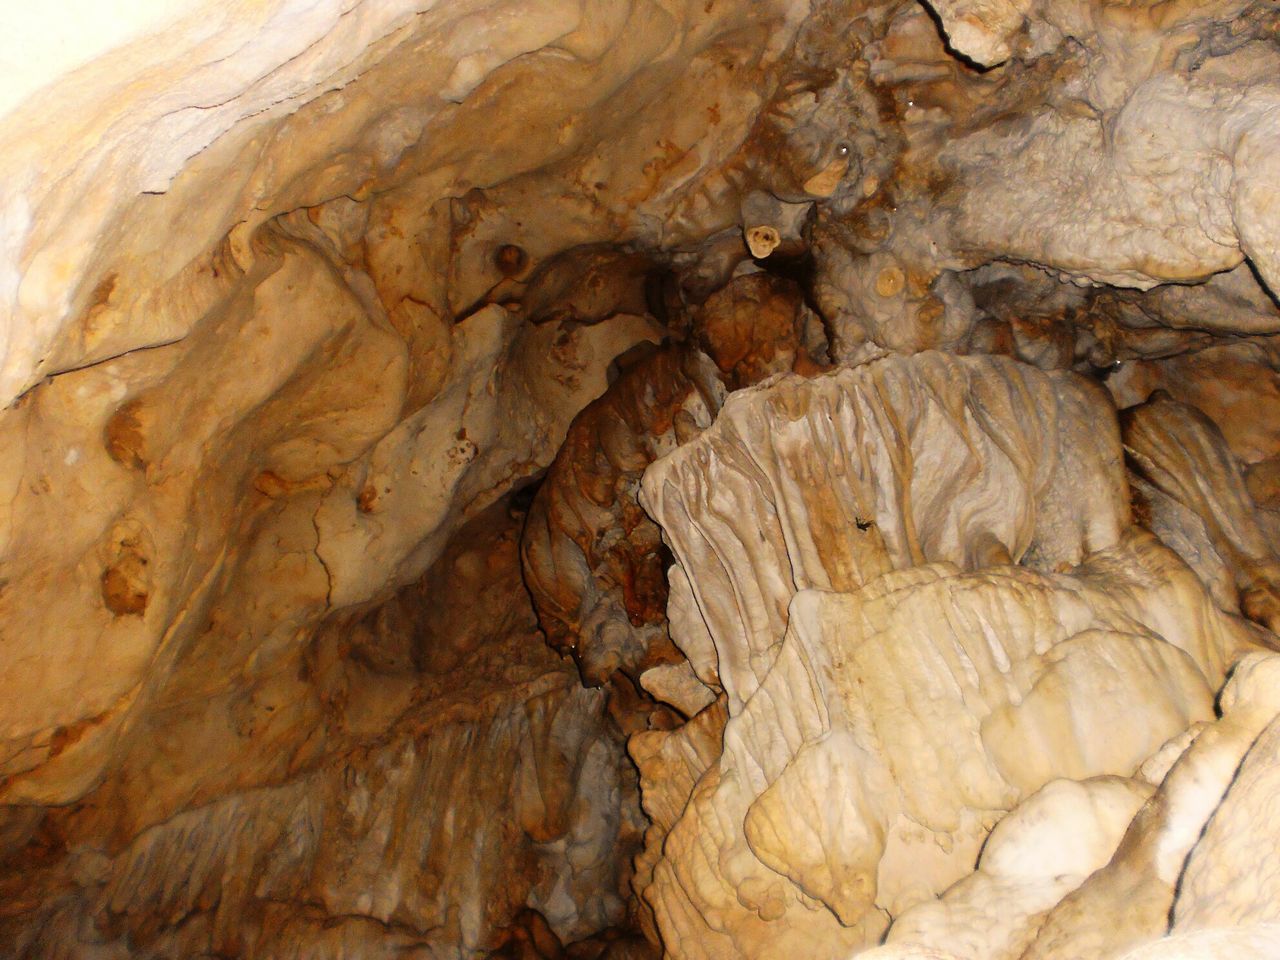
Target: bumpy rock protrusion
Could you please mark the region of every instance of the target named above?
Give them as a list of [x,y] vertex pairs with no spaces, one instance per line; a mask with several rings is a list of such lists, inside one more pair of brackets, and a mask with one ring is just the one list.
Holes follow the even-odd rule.
[[659,349],[624,369],[609,390],[576,418],[531,507],[522,542],[524,575],[550,646],[574,656],[586,681],[601,684],[617,670],[636,671],[677,657],[666,639],[666,555],[658,529],[639,507],[635,496],[644,470],[651,462],[710,425],[723,397],[714,366],[703,354],[676,346]]
[[1258,520],[1257,509],[1240,469],[1220,429],[1209,417],[1190,405],[1178,402],[1161,390],[1145,403],[1125,411],[1121,418],[1124,441],[1133,466],[1146,485],[1152,525],[1186,541],[1189,557],[1209,586],[1228,598],[1228,609],[1235,609],[1232,593],[1239,591],[1239,607],[1245,615],[1275,631],[1280,629],[1280,558]]
[[1112,408],[1100,389],[1069,373],[1044,373],[999,357],[962,358],[929,353],[884,360],[810,379],[786,377],[730,396],[713,429],[649,469],[643,483],[644,503],[662,527],[693,589],[697,610],[713,640],[719,664],[694,663],[695,670],[718,672],[735,711],[770,669],[773,649],[785,630],[789,600],[799,589],[853,590],[887,571],[934,561],[949,561],[969,570],[1014,559],[1047,569],[1078,563],[1088,552],[1114,544],[1130,516]]

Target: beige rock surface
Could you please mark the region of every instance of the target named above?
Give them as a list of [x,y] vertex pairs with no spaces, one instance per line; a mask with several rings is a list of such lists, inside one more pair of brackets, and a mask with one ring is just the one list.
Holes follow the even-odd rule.
[[[1068,578],[1007,569],[962,575],[945,566],[932,565],[888,574],[849,596],[806,591],[796,596],[789,629],[767,678],[726,728],[724,756],[693,792],[688,808],[671,832],[646,897],[654,907],[668,948],[683,956],[769,955],[769,951],[800,944],[815,956],[841,956],[867,937],[878,937],[885,919],[937,895],[968,873],[989,828],[1002,814],[1054,777],[1127,776],[1171,734],[1212,715],[1210,684],[1190,656],[1118,612],[1102,591]],[[1099,688],[1110,690],[1111,709],[1081,694]],[[1145,580],[1140,551],[1128,555],[1135,581]],[[897,678],[881,687],[860,680],[867,677]],[[1201,600],[1201,614],[1213,618],[1207,601]]]
[[[786,948],[834,958],[878,939],[890,919],[964,878],[994,822],[1056,777],[1132,776],[1148,756],[1193,722],[1212,719],[1212,696],[1236,652],[1251,645],[1249,630],[1217,611],[1192,571],[1149,535],[1125,534],[1127,504],[1097,494],[1118,487],[1119,439],[1090,429],[1107,403],[1080,383],[997,360],[961,361],[924,353],[806,381],[782,378],[731,396],[713,427],[646,470],[643,496],[671,543],[695,602],[673,602],[670,615],[701,619],[713,643],[687,649],[709,656],[729,698],[723,754],[692,790],[681,818],[670,828],[646,896],[668,949],[676,957],[765,956]],[[997,401],[1011,390],[1045,397],[1035,408],[1058,411],[1048,423],[1029,424]],[[1092,497],[1072,510],[1072,525],[1041,503],[1069,503],[1068,481],[1054,475],[1057,465]],[[999,517],[1015,527],[990,527],[983,481],[1003,476]],[[1057,571],[1088,555],[1073,576],[1001,565],[1018,556]],[[1049,911],[1073,884],[1066,883],[1028,913]],[[1075,871],[1075,885],[1110,857]],[[1119,816],[1112,847],[1130,818]],[[729,504],[764,504],[750,514]]]
[[1138,781],[1118,778],[1097,778],[1089,780],[1053,780],[1025,800],[998,823],[982,848],[976,871],[950,888],[938,901],[926,901],[896,918],[887,942],[948,951],[951,956],[982,960],[1020,957],[1046,913],[1088,876],[1108,863],[1132,817],[1153,791],[1151,786]]
[[[932,353],[881,361],[809,380],[786,377],[731,396],[711,429],[646,470],[641,500],[663,528],[693,593],[694,606],[672,607],[674,637],[700,628],[674,624],[675,614],[701,616],[714,647],[716,662],[694,661],[698,674],[714,670],[727,693],[732,714],[749,698],[772,665],[774,649],[786,629],[788,603],[799,589],[851,590],[892,569],[945,560],[969,570],[1017,559],[1047,569],[1076,563],[1090,551],[1113,545],[1129,518],[1116,436],[1107,432],[1107,399],[1078,377],[1045,374],[996,358],[959,359]],[[1032,418],[1020,414],[1026,396],[1034,396]]]
[[1224,957],[1240,958],[1240,960],[1263,960],[1274,955],[1280,943],[1280,929],[1275,925],[1261,925],[1254,927],[1245,927],[1196,932],[1183,935],[1175,934],[1126,954],[1122,960],[1217,960]]
[[1273,835],[1275,792],[1269,785],[1276,775],[1273,769],[1274,749],[1280,728],[1274,719],[1252,745],[1220,806],[1214,812],[1188,860],[1181,879],[1170,928],[1176,933],[1202,929],[1277,925],[1276,868],[1273,859],[1266,855]]
[[1129,948],[1160,938],[1168,928],[1183,870],[1209,819],[1230,786],[1242,759],[1277,713],[1276,682],[1280,661],[1272,654],[1253,653],[1242,660],[1220,697],[1221,719],[1200,733],[1176,762],[1152,798],[1134,818],[1113,859],[1050,912],[1023,957],[1029,960],[1123,955]]
[[1209,565],[1219,560],[1230,580],[1218,592],[1238,591],[1240,609],[1250,618],[1275,630],[1280,627],[1280,560],[1260,522],[1260,514],[1225,438],[1214,422],[1193,407],[1179,403],[1160,390],[1145,403],[1126,411],[1122,417],[1122,433],[1134,470],[1154,487],[1148,508],[1154,523],[1174,528],[1180,521],[1166,515],[1180,509],[1192,513],[1208,542],[1201,552],[1208,555],[1201,576],[1211,586],[1218,572]]
[[[452,326],[453,302],[474,302],[470,288],[493,274],[494,237],[525,243],[536,262],[562,244],[638,232],[671,197],[670,189],[740,137],[756,93],[725,107],[723,131],[690,126],[686,147],[675,147],[657,94],[689,86],[707,97],[766,78],[793,25],[760,4],[706,16],[643,4],[612,10],[549,3],[522,13],[519,30],[504,29],[501,9],[469,3],[434,10],[394,4],[224,7],[149,23],[166,29],[59,80],[8,116],[0,149],[6,174],[7,396],[38,382],[0,422],[6,440],[3,621],[24,647],[7,649],[0,682],[3,798],[9,802],[67,803],[86,794],[132,747],[173,723],[147,719],[156,704],[237,698],[268,674],[328,611],[382,597],[421,574],[464,520],[551,462],[574,413],[605,389],[607,364],[655,329],[648,319],[617,317],[591,328],[529,327],[495,306]],[[520,208],[538,209],[546,164],[571,160],[612,189],[617,215],[573,226],[559,212],[516,229]],[[663,124],[667,155],[685,150],[687,169],[654,168],[635,139],[605,139],[620,117],[597,109],[605,76],[610,96]],[[496,147],[489,126],[465,120],[497,113],[534,124],[513,152]],[[698,61],[712,74],[726,58],[753,66],[710,82],[696,75]],[[475,194],[476,183],[507,185],[499,201]],[[172,792],[213,794],[218,787],[184,782]],[[210,779],[208,770],[179,772],[178,781]],[[630,137],[646,138],[646,124],[631,122]],[[212,744],[217,730],[189,733]]]
[[[0,954],[31,960],[145,957],[513,957],[544,960],[713,956],[1022,956],[1054,959],[1275,953],[1269,812],[1274,724],[1274,539],[1280,535],[1280,47],[1280,16],[1271,0],[932,0],[230,0],[53,0],[6,11],[0,67],[0,753]],[[645,353],[693,362],[699,397]]]

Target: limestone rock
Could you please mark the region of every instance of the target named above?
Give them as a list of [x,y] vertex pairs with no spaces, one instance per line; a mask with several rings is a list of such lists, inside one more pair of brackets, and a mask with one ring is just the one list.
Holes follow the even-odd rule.
[[[1280,17],[1272,0],[811,0],[253,0],[53,1],[8,9],[0,51],[0,598],[0,952],[26,960],[150,957],[511,957],[563,960],[680,956],[1014,954],[1055,960],[1275,953],[1267,808],[1275,711],[1269,631],[1234,614],[1271,624],[1280,504],[1280,119]],[[1110,395],[1128,417],[1129,481]]]
[[523,315],[533,324],[566,320],[589,325],[619,314],[642,315],[650,313],[648,289],[659,268],[647,258],[603,245],[589,245],[570,249],[542,262],[528,280],[528,285],[520,300]]
[[[787,636],[765,681],[726,728],[724,756],[694,791],[687,810],[671,832],[646,897],[655,908],[667,944],[680,944],[680,956],[766,955],[781,944],[803,944],[817,956],[836,956],[879,934],[884,919],[940,893],[966,874],[992,822],[1054,777],[1128,776],[1169,736],[1212,715],[1210,683],[1190,655],[1150,632],[1140,633],[1099,589],[1059,575],[1038,575],[1012,568],[964,575],[945,565],[932,565],[886,574],[852,595],[803,592],[794,600]],[[1115,714],[1084,704],[1081,692],[1101,686],[1116,691]],[[1132,584],[1146,580],[1141,551],[1128,549]],[[1122,716],[1137,717],[1124,738],[1114,736]],[[893,684],[867,684],[860,677],[899,677]],[[704,926],[706,917],[725,918],[716,934]]]
[[[681,956],[765,955],[785,947],[829,957],[875,941],[886,921],[959,881],[999,815],[1056,777],[1130,776],[1165,740],[1212,716],[1211,695],[1249,634],[1215,610],[1192,573],[1150,537],[1117,536],[1127,517],[1122,499],[1082,502],[1065,529],[1040,510],[1044,490],[1056,489],[1057,507],[1070,495],[1052,475],[1059,462],[1091,473],[1093,491],[1114,483],[1119,440],[1084,429],[1090,403],[1106,403],[1076,384],[993,359],[966,363],[925,354],[806,381],[779,379],[730,397],[714,426],[646,471],[643,493],[675,551],[696,603],[680,603],[681,616],[701,616],[712,639],[716,671],[729,697],[723,756],[702,777],[668,835],[646,895],[667,945]],[[1055,398],[1063,411],[1046,428],[1057,431],[1061,460],[1016,452],[1021,423],[995,402],[1011,384]],[[1010,530],[983,528],[983,489],[958,486],[965,457],[985,457],[973,477],[1008,475],[1022,482],[1021,521]],[[1092,713],[1085,690],[1115,689],[1118,709],[1144,711],[1142,720],[1123,726],[1138,739],[1117,738],[1121,714]],[[1072,578],[992,565],[1022,556],[1052,568],[1076,562],[1094,550]],[[819,431],[836,425],[858,445],[835,443]],[[716,506],[767,503],[754,515]],[[850,451],[843,460],[813,456],[819,451]],[[963,459],[952,465],[943,446],[951,442]],[[1034,450],[1054,450],[1037,433]],[[984,544],[977,555],[956,548]]]
[[[301,668],[312,676],[323,704],[315,721],[328,750],[276,784],[235,790],[187,808],[104,849],[94,838],[94,817],[108,817],[131,797],[132,783],[109,782],[86,810],[70,810],[56,828],[69,837],[86,832],[65,858],[6,876],[0,936],[42,956],[116,950],[140,957],[197,956],[208,952],[296,957],[328,949],[356,957],[395,947],[457,957],[498,946],[499,933],[519,910],[532,909],[566,942],[584,939],[627,919],[628,854],[639,845],[641,825],[635,781],[601,691],[583,689],[576,672],[542,644],[519,574],[518,531],[523,518],[498,507],[473,522],[423,580],[359,619],[342,618],[320,633]],[[244,721],[264,725],[256,736],[290,742],[289,717],[272,716],[270,701]],[[20,885],[60,891],[33,911],[16,895]],[[496,614],[478,622],[470,604],[478,599]]]
[[1035,5],[1027,0],[939,0],[931,5],[940,18],[953,48],[960,54],[984,66],[993,66],[1007,59],[1011,54],[1012,34],[1022,25],[1023,19]]
[[[1245,754],[1275,716],[1278,702],[1276,682],[1280,661],[1275,655],[1254,653],[1243,658],[1220,697],[1222,718],[1199,734],[1169,771],[1159,789],[1132,821],[1113,859],[1050,912],[1023,956],[1026,960],[1062,960],[1123,954],[1130,948],[1161,937],[1168,928],[1171,910],[1176,910],[1175,893],[1188,856],[1199,841],[1207,821],[1227,791]],[[1177,947],[1170,947],[1170,955],[1177,956]]]
[[950,955],[980,960],[1020,957],[1048,910],[1110,859],[1132,817],[1154,789],[1137,781],[1117,778],[1098,778],[1084,781],[1053,780],[1023,802],[998,823],[982,848],[976,872],[958,882],[937,901],[925,901],[894,920],[887,942],[949,951]]
[[[712,428],[646,471],[642,501],[665,531],[714,644],[716,663],[695,659],[694,670],[718,675],[735,713],[772,666],[772,650],[785,631],[787,604],[798,589],[853,590],[886,571],[934,561],[948,561],[969,569],[1014,559],[1051,569],[1113,544],[1129,518],[1117,440],[1105,427],[1110,418],[1107,399],[1071,375],[1046,375],[998,358],[961,359],[931,354],[886,360],[809,380],[783,378],[731,396]],[[1030,395],[1036,417],[1023,416]]]
[[700,305],[694,318],[693,331],[702,347],[715,363],[730,391],[757,383],[774,374],[794,371],[811,375],[821,369],[823,357],[813,355],[812,339],[805,327],[813,325],[813,318],[806,315],[800,288],[795,284],[763,272],[756,272],[736,277]]
[[807,351],[804,315],[798,288],[761,272],[736,278],[698,307],[692,330],[706,354],[687,346],[669,345],[647,355],[622,358],[624,368],[607,392],[578,416],[534,500],[524,538],[525,576],[549,642],[559,651],[573,653],[587,681],[597,685],[619,670],[635,674],[670,661],[672,653],[666,635],[665,551],[658,530],[636,501],[642,474],[650,464],[711,425],[727,391],[794,369],[810,374],[819,368]]
[[1277,926],[1275,887],[1278,881],[1274,864],[1261,853],[1269,847],[1276,792],[1269,785],[1276,775],[1271,764],[1280,727],[1274,720],[1251,747],[1219,807],[1214,812],[1185,866],[1170,926],[1175,933],[1204,929],[1266,925]]
[[533,501],[522,547],[525,576],[549,644],[562,652],[574,654],[586,680],[599,685],[619,669],[637,673],[666,659],[664,558],[659,532],[634,499],[643,471],[652,461],[711,424],[724,392],[711,363],[702,354],[670,346],[637,361],[623,371],[605,395],[576,418],[565,443]]
[[1167,937],[1125,954],[1121,960],[1217,960],[1224,957],[1240,958],[1240,960],[1264,960],[1274,955],[1280,943],[1280,927],[1272,923],[1259,926],[1200,931]]
[[1240,607],[1246,615],[1274,630],[1280,627],[1280,560],[1256,517],[1257,511],[1237,464],[1219,428],[1201,412],[1159,392],[1144,404],[1125,411],[1121,421],[1126,448],[1138,473],[1157,489],[1149,507],[1153,520],[1175,529],[1180,524],[1161,515],[1170,512],[1164,505],[1171,499],[1198,518],[1207,542],[1202,549],[1192,548],[1196,555],[1206,556],[1201,577],[1224,593],[1225,588],[1215,581],[1214,560],[1231,577],[1231,586],[1239,591]]

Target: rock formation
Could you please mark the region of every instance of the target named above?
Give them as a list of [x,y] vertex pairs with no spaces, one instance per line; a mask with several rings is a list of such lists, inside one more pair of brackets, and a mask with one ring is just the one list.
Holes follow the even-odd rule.
[[[997,358],[959,359],[924,354],[875,362],[810,381],[780,380],[732,395],[711,430],[649,468],[644,499],[665,530],[696,603],[680,612],[701,618],[712,645],[687,650],[699,675],[715,672],[726,694],[729,714],[722,756],[695,785],[667,837],[647,898],[670,953],[690,957],[767,956],[793,947],[813,956],[839,957],[882,936],[888,921],[966,877],[992,823],[1054,778],[1128,777],[1165,741],[1212,717],[1212,698],[1234,656],[1254,643],[1248,631],[1217,610],[1190,568],[1148,535],[1121,534],[1128,521],[1117,435],[1098,432],[1109,401],[1074,375],[1046,375]],[[1150,690],[1106,706],[1087,691]],[[1019,409],[1036,410],[1044,419],[1018,418]],[[1009,398],[1035,398],[1019,408]]]
[[0,98],[0,579],[0,956],[34,960],[196,957],[658,958],[831,957],[1051,960],[1280,955],[1274,865],[1280,602],[1280,12],[1271,0],[537,0],[266,0],[81,4],[58,0],[9,12]]

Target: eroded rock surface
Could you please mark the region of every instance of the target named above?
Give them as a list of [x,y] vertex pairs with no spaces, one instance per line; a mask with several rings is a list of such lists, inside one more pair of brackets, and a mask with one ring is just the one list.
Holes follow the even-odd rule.
[[57,3],[12,11],[0,48],[8,80],[0,99],[0,636],[0,952],[25,957],[433,957],[952,956],[1054,960],[1278,953],[1269,867],[1274,665],[1280,500],[1280,14],[1268,0],[1116,4],[1107,0],[592,0]]
[[618,359],[623,368],[605,394],[578,415],[533,501],[523,545],[525,578],[550,645],[575,657],[586,681],[600,685],[618,670],[637,677],[649,670],[649,684],[667,691],[658,697],[682,707],[688,699],[667,689],[680,682],[672,671],[680,658],[667,639],[667,554],[657,527],[642,510],[638,498],[641,476],[650,464],[711,426],[727,392],[794,369],[811,374],[821,368],[809,351],[820,352],[823,344],[814,341],[797,284],[757,271],[736,278],[698,307],[689,332],[706,353],[691,344],[673,344]]
[[[1166,530],[1165,537],[1186,542],[1197,557],[1203,557],[1199,565],[1207,585],[1228,596],[1228,609],[1233,608],[1231,588],[1239,593],[1240,608],[1248,616],[1274,630],[1280,628],[1280,559],[1258,520],[1258,512],[1237,463],[1217,425],[1200,411],[1172,399],[1169,395],[1159,391],[1145,403],[1126,411],[1122,422],[1126,447],[1135,467],[1150,492],[1149,509],[1154,528]],[[1219,568],[1225,568],[1227,583],[1215,575]]]
[[700,656],[694,668],[717,673],[735,709],[748,699],[772,666],[772,652],[786,629],[788,604],[799,589],[851,590],[891,570],[944,560],[970,570],[1018,559],[1046,568],[1077,563],[1089,552],[1112,545],[1128,521],[1128,503],[1109,403],[1099,390],[1073,375],[1049,375],[997,358],[960,359],[932,352],[908,359],[894,358],[808,380],[790,377],[731,396],[712,429],[646,472],[643,501],[664,529],[696,603],[678,608],[702,619],[714,645],[714,662]]
[[[701,619],[712,643],[687,649],[699,673],[715,671],[728,696],[724,751],[689,790],[681,817],[669,824],[646,897],[670,953],[689,957],[768,956],[785,948],[836,958],[878,940],[891,920],[966,877],[988,833],[1002,815],[1055,778],[1132,777],[1146,758],[1193,723],[1211,720],[1213,697],[1235,655],[1253,645],[1250,631],[1216,609],[1194,572],[1152,536],[1129,531],[1118,435],[1096,429],[1114,416],[1104,395],[1072,375],[1047,375],[1007,361],[923,354],[907,360],[890,359],[808,381],[780,379],[730,397],[714,426],[646,471],[644,500],[663,525],[695,603],[672,604],[672,614]],[[1033,408],[1053,415],[1028,423],[1008,396],[1036,396]],[[638,754],[643,777],[654,778],[661,753],[648,744]],[[663,734],[677,752],[686,733]],[[732,509],[737,502],[761,505],[755,514]],[[1000,477],[999,508],[988,487]],[[1090,494],[1070,507],[1072,490]]]
[[698,351],[674,345],[633,361],[603,396],[580,414],[534,499],[523,541],[525,578],[539,614],[539,622],[552,648],[576,657],[585,679],[598,686],[620,669],[635,674],[673,660],[666,637],[665,553],[658,529],[641,509],[635,496],[645,467],[710,425],[722,401],[723,388],[710,361]]
[[[80,955],[96,949],[109,956],[389,956],[413,949],[424,955],[468,955],[501,946],[499,933],[521,909],[534,911],[560,941],[573,942],[627,922],[627,861],[642,828],[634,773],[621,754],[621,733],[608,715],[605,692],[583,689],[575,670],[544,645],[519,576],[518,536],[524,517],[500,505],[469,524],[427,575],[382,606],[326,625],[294,667],[314,690],[313,752],[277,783],[235,790],[133,833],[123,807],[133,785],[110,780],[82,808],[50,812],[41,826],[41,847],[62,857],[25,861],[22,872],[8,874],[0,930],[19,956]],[[238,706],[239,737],[289,744],[290,707],[260,695]],[[119,838],[104,848],[97,837],[105,825]],[[472,603],[482,603],[492,615],[475,619]]]

